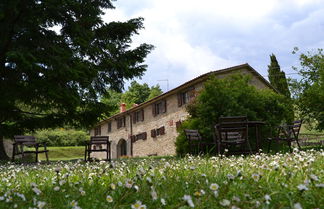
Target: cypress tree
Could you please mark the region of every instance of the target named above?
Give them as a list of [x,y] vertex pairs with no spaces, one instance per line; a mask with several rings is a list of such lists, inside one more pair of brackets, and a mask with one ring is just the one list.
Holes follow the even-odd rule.
[[273,87],[277,89],[279,93],[280,93],[288,98],[290,98],[291,95],[288,87],[288,83],[286,77],[285,72],[281,71],[281,70],[275,55],[273,54],[271,55],[270,56],[270,65],[268,65],[268,77],[270,82]]

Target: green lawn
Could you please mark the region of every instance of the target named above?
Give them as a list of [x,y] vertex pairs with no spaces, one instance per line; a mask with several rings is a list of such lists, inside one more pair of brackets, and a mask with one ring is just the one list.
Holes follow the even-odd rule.
[[[48,153],[49,155],[49,160],[52,161],[65,160],[80,159],[84,157],[84,146],[70,146],[68,147],[48,147],[49,151]],[[41,153],[43,154],[39,154],[39,158],[41,161],[46,160],[45,154]]]

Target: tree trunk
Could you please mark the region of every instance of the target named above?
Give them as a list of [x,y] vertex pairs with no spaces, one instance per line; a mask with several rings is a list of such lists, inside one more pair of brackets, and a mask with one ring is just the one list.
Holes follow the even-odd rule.
[[6,153],[5,151],[4,140],[3,136],[0,136],[0,160],[8,160],[10,159]]

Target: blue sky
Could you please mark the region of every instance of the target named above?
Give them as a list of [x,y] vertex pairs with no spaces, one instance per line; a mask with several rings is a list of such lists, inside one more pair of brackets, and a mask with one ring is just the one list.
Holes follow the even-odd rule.
[[292,70],[292,66],[298,66],[298,55],[290,53],[296,45],[303,52],[318,48],[324,48],[324,0],[210,0],[118,0],[114,2],[116,9],[107,11],[104,17],[104,21],[123,21],[136,17],[143,17],[145,29],[140,31],[140,34],[134,37],[134,46],[144,42],[155,45],[155,49],[149,54],[146,60],[148,70],[139,82],[151,85],[159,84],[163,90],[167,91],[167,82],[158,80],[169,80],[169,90],[195,77],[207,72],[245,63],[249,64],[265,77],[267,76],[267,67],[270,61],[269,55],[274,52],[282,69],[291,77],[296,77],[295,71]]

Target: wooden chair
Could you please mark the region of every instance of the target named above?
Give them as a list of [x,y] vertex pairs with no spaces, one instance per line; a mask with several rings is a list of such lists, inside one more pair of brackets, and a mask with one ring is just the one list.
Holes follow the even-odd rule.
[[86,143],[85,148],[85,154],[84,159],[85,161],[90,160],[90,154],[94,152],[106,152],[106,160],[109,161],[111,160],[111,149],[109,140],[109,136],[92,136],[90,139],[90,141]]
[[271,142],[273,141],[277,141],[278,145],[280,140],[281,141],[287,142],[287,143],[291,152],[293,151],[291,146],[291,142],[296,141],[297,144],[299,149],[301,148],[298,140],[300,129],[302,124],[302,120],[296,120],[298,121],[294,121],[292,124],[286,125],[282,125],[277,128],[277,132],[275,137],[272,138],[268,138],[269,143],[268,144],[268,153],[270,150]]
[[192,154],[199,154],[203,152],[203,148],[206,148],[206,152],[208,152],[207,148],[209,147],[207,146],[212,146],[212,145],[216,146],[216,143],[214,142],[209,142],[205,140],[203,140],[198,130],[188,129],[184,129],[184,132],[189,144],[189,152]]
[[[36,162],[38,162],[38,154],[41,153],[45,153],[47,162],[49,161],[48,156],[48,151],[50,150],[47,150],[46,143],[37,143],[35,137],[33,136],[15,135],[14,138],[13,148],[12,155],[12,161],[16,160],[15,159],[15,155],[19,155],[21,154],[24,159],[25,154],[31,153],[35,153],[36,155]],[[24,147],[32,147],[36,149],[34,150],[24,150]],[[43,147],[42,151],[38,149],[41,147]]]
[[[218,153],[220,154],[222,150],[228,149],[231,152],[233,152],[232,147],[238,147],[238,146],[242,147],[243,145],[247,145],[250,153],[252,153],[252,150],[249,142],[248,135],[248,128],[247,117],[245,116],[233,116],[229,117],[221,117],[219,118],[219,122],[215,127],[218,149]],[[238,150],[234,152],[242,153],[246,150]]]

